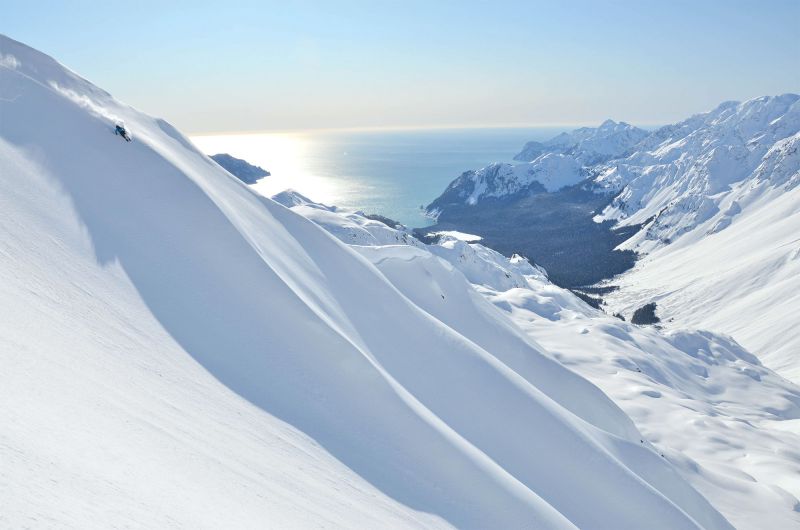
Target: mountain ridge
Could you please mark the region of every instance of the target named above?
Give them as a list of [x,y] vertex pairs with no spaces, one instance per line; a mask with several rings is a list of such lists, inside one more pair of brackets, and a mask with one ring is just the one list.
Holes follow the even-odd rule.
[[[601,263],[616,258],[616,252],[629,252],[641,259],[602,269],[604,276],[594,278],[621,288],[606,295],[607,311],[628,314],[651,302],[658,302],[658,315],[664,326],[700,327],[731,334],[782,375],[800,381],[800,340],[790,316],[798,305],[795,261],[800,203],[800,96],[790,93],[722,103],[715,108],[653,131],[620,157],[548,177],[551,182],[563,182],[567,186],[553,191],[532,177],[529,164],[503,166],[502,172],[491,166],[493,174],[503,174],[499,187],[479,169],[457,179],[428,208],[447,229],[467,231],[484,237],[485,242],[507,253],[520,252],[539,261],[538,247],[567,254],[569,259],[544,264],[552,278],[559,279],[562,270],[571,272],[560,284],[570,286],[574,279],[590,277],[585,270],[570,271],[570,263]],[[580,234],[590,232],[589,218],[610,230],[592,237],[613,243],[577,261],[569,252],[572,243],[582,251],[591,247]],[[581,189],[607,199],[575,203],[567,199],[569,190]],[[582,218],[560,226],[559,222],[583,207]],[[484,180],[492,193],[476,194],[475,183]],[[550,209],[540,212],[525,210],[533,205]]]

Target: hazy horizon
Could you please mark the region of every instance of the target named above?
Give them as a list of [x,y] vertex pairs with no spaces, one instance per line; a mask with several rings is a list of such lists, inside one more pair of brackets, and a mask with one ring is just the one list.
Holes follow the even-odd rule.
[[[594,122],[572,123],[533,123],[507,124],[499,123],[451,125],[364,126],[360,127],[331,127],[284,129],[251,129],[193,132],[189,133],[190,137],[272,134],[295,134],[299,135],[306,134],[385,132],[422,131],[431,131],[497,129],[568,129],[584,127],[591,127],[599,125],[600,121]],[[653,130],[668,124],[664,123],[629,123],[640,128]]]
[[254,132],[575,126],[598,124],[608,118],[646,127],[669,123],[715,108],[720,102],[800,91],[800,41],[796,38],[800,1],[623,2],[554,4],[543,2],[374,2],[233,2],[221,9],[214,2],[171,3],[139,2],[133,10],[127,5],[80,1],[67,4],[12,1],[4,3],[5,20],[14,24],[0,29],[2,33],[52,55],[116,97],[148,113],[165,118],[192,135]]

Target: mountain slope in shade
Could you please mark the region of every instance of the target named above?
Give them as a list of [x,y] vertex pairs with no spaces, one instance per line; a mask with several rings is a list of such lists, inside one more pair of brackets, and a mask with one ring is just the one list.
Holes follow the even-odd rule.
[[[497,309],[486,306],[468,322],[439,319],[403,293],[372,262],[287,207],[258,196],[210,160],[167,123],[135,111],[38,52],[0,36],[0,198],[0,272],[3,301],[0,323],[0,401],[2,525],[187,527],[327,526],[608,528],[730,528],[729,523],[646,442],[628,417],[593,385],[550,358]],[[123,121],[135,140],[126,144],[112,133],[116,121]],[[439,296],[431,277],[405,278]],[[48,116],[46,129],[37,117]]]

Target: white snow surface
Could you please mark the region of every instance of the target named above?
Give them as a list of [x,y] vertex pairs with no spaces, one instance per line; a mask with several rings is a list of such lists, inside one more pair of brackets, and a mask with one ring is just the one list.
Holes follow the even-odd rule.
[[[730,528],[727,520],[685,478],[685,473],[644,439],[629,417],[595,386],[557,362],[500,309],[488,303],[453,266],[415,245],[348,247],[314,223],[277,202],[258,196],[206,157],[168,123],[137,112],[35,50],[0,35],[0,315],[0,463],[0,526],[79,528],[441,527],[486,528]],[[124,121],[135,140],[128,144],[112,133],[116,121]]]
[[622,288],[607,298],[611,310],[629,314],[637,307],[655,300],[658,314],[668,327],[689,327],[710,329],[730,334],[772,368],[796,382],[800,380],[800,330],[797,325],[800,312],[800,126],[800,95],[786,94],[781,96],[757,98],[743,103],[724,103],[714,110],[658,131],[642,143],[640,151],[628,158],[608,165],[596,180],[603,186],[622,191],[599,219],[617,219],[620,225],[644,224],[637,234],[621,245],[647,255],[633,269],[613,281]]
[[[645,443],[650,444],[671,463],[739,529],[800,528],[800,450],[800,388],[771,371],[729,337],[705,331],[673,330],[665,333],[656,328],[634,326],[589,307],[571,293],[549,283],[545,274],[522,258],[508,259],[480,245],[447,240],[426,247],[412,241],[407,248],[394,244],[353,247],[375,264],[400,291],[429,313],[479,344],[500,344],[507,354],[520,348],[510,337],[488,332],[480,322],[482,312],[489,312],[487,300],[512,317],[515,324],[547,355],[593,381],[633,418]],[[339,217],[343,226],[359,219]],[[343,241],[349,240],[344,231],[337,232]],[[327,228],[335,224],[334,218],[327,218]],[[313,210],[303,211],[316,221]]]
[[447,237],[466,242],[477,242],[483,239],[481,236],[473,234],[466,233],[458,231],[451,230],[449,231],[443,231],[433,232],[429,234],[432,236]]

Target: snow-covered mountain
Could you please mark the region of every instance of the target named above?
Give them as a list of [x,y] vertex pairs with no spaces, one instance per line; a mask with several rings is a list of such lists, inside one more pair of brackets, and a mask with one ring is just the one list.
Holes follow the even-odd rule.
[[647,251],[678,238],[710,220],[714,220],[703,233],[715,232],[726,228],[735,216],[765,193],[777,188],[788,191],[797,185],[800,178],[797,173],[800,156],[796,153],[800,139],[800,95],[786,94],[781,96],[757,98],[743,103],[725,102],[711,112],[694,116],[680,123],[659,129],[640,144],[633,155],[598,168],[594,181],[601,187],[618,193],[611,205],[605,209],[600,218],[617,220],[619,225],[647,224],[639,234],[629,242],[628,246]]
[[612,311],[628,311],[645,302],[656,301],[660,317],[670,325],[698,327],[727,332],[784,376],[800,382],[800,331],[797,327],[797,315],[800,310],[800,185],[800,96],[787,94],[775,97],[763,97],[741,103],[725,103],[710,112],[660,130],[644,141],[638,153],[602,168],[595,181],[602,187],[620,191],[615,199],[597,218],[615,220],[618,226],[644,225],[622,246],[647,255],[633,269],[614,281],[621,287],[607,298]]
[[[312,221],[276,202],[259,196],[204,155],[167,122],[137,112],[39,52],[0,35],[0,363],[0,489],[2,526],[243,528],[282,527],[729,528],[729,523],[682,475],[602,391],[555,360],[499,308],[488,303],[456,270],[417,246],[348,247]],[[113,124],[122,120],[134,136],[130,144],[113,135]]]
[[515,156],[514,160],[525,162],[530,162],[542,155],[549,153],[572,155],[584,165],[592,165],[609,159],[619,157],[650,134],[645,130],[623,122],[616,122],[612,120],[607,120],[598,127],[584,127],[568,132],[562,133],[545,142],[527,142],[521,152]]
[[507,198],[517,194],[553,191],[583,180],[587,175],[577,161],[569,155],[548,153],[539,157],[533,162],[525,164],[494,163],[478,170],[470,170],[465,172],[450,184],[443,193],[426,208],[430,217],[437,217],[448,205],[455,204],[476,205],[479,201],[491,198]]
[[563,133],[545,142],[529,142],[514,159],[526,162],[521,164],[495,163],[481,169],[466,171],[451,183],[442,194],[427,207],[429,215],[436,217],[447,205],[458,204],[476,205],[481,200],[492,198],[507,198],[515,195],[542,192],[552,192],[577,183],[588,177],[587,167],[622,155],[648,135],[647,131],[622,122],[608,120],[596,128],[583,127],[568,133]]
[[[582,186],[613,198],[595,217],[596,222],[612,221],[616,229],[632,234],[617,249],[634,251],[643,257],[634,268],[612,281],[621,288],[607,296],[608,310],[629,315],[638,307],[656,301],[658,315],[667,326],[685,326],[711,329],[730,334],[786,377],[800,381],[800,336],[795,319],[800,305],[800,246],[797,235],[800,231],[800,95],[786,94],[779,96],[758,98],[741,103],[727,101],[713,110],[652,132],[626,151],[626,155],[577,170],[573,165],[542,178],[542,182],[575,183],[586,177]],[[435,215],[457,204],[477,205],[479,196],[510,200],[517,194],[537,190],[538,183],[531,170],[549,155],[542,155],[533,162],[499,169],[495,165],[470,173],[481,178],[458,177],[431,206]],[[564,240],[569,241],[573,234],[566,232]],[[468,227],[480,235],[479,227]],[[545,185],[548,192],[558,187]]]
[[[496,340],[507,345],[504,339],[483,336],[471,327],[469,316],[488,301],[512,317],[516,324],[551,356],[597,384],[629,414],[649,441],[738,528],[793,528],[800,525],[798,508],[800,459],[795,448],[800,444],[800,431],[796,427],[800,412],[800,388],[764,367],[757,358],[730,339],[710,332],[682,329],[663,333],[656,329],[633,326],[587,306],[572,293],[552,285],[544,272],[518,256],[509,259],[479,244],[467,244],[454,237],[443,237],[435,244],[425,246],[402,230],[388,229],[356,213],[319,205],[292,192],[280,194],[281,201],[314,221],[368,258],[407,296],[431,314],[453,326],[480,343]],[[471,290],[466,281],[482,296],[463,297]],[[435,280],[419,284],[418,277]],[[451,302],[443,305],[438,295]]]

